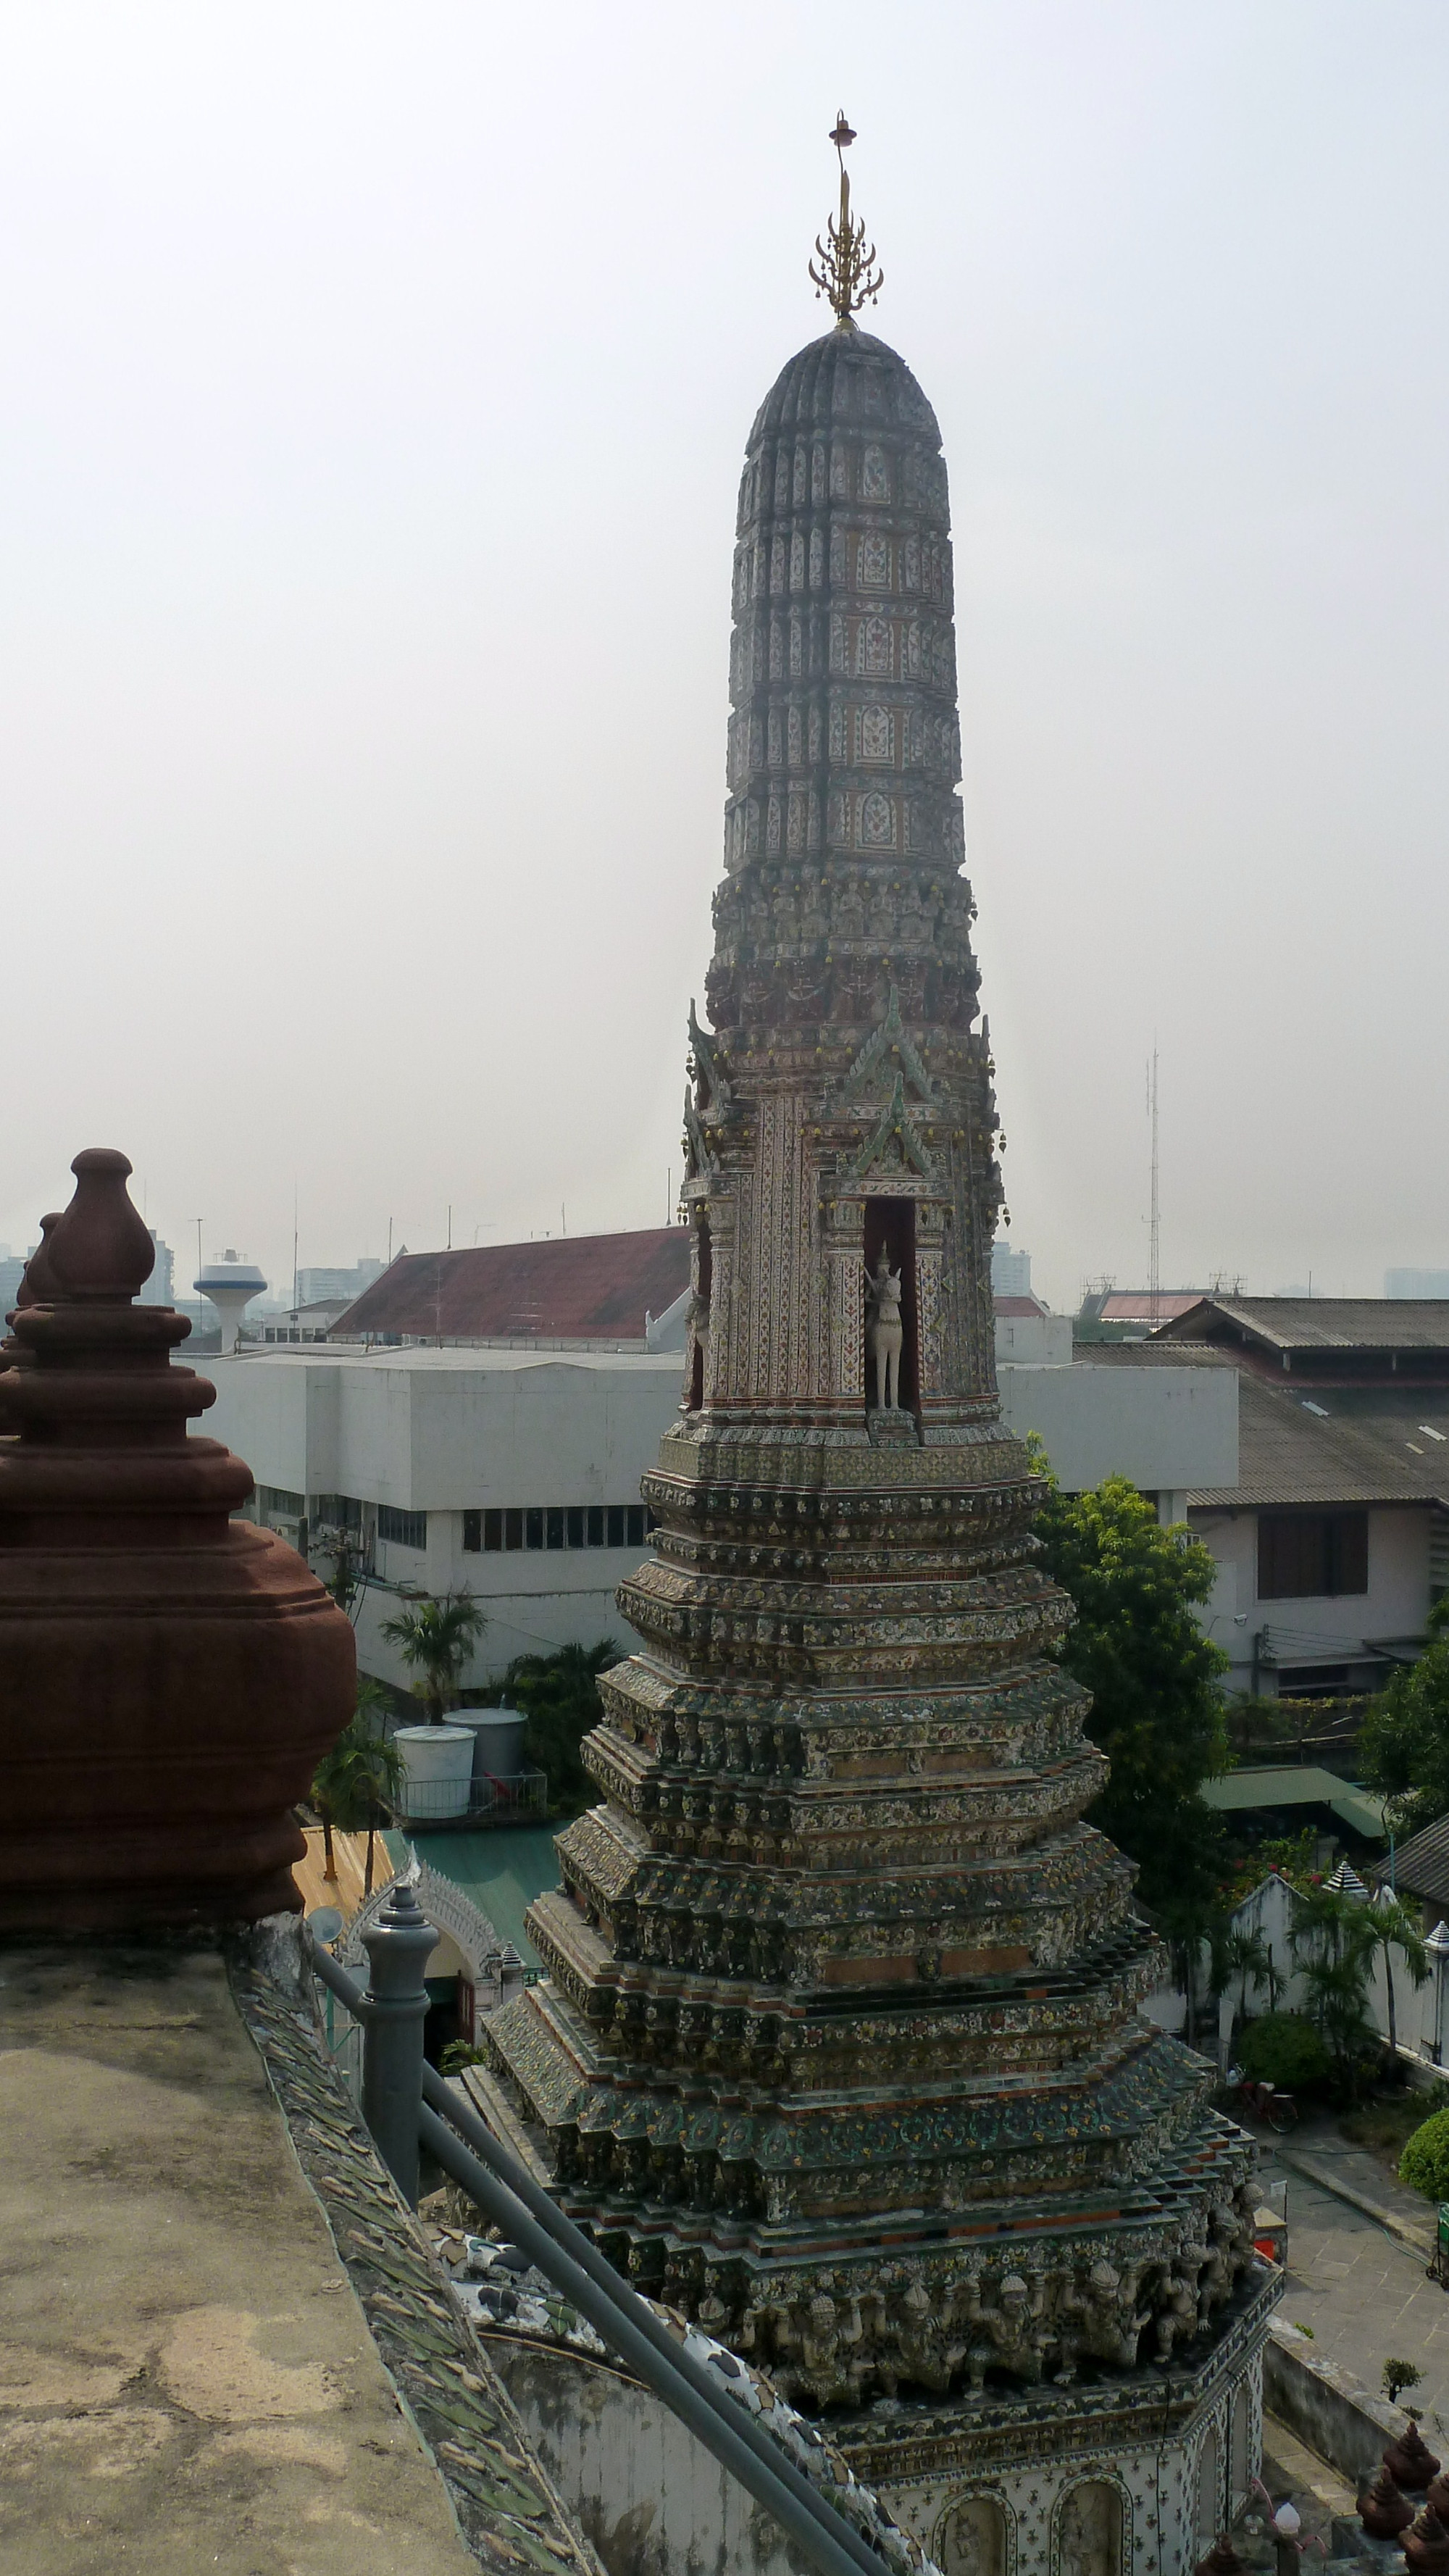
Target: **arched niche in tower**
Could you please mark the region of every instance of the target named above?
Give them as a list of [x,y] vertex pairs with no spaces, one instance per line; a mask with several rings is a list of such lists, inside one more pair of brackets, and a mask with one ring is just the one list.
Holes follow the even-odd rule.
[[[866,1273],[873,1276],[883,1249],[891,1271],[900,1273],[903,1336],[899,1367],[899,1410],[918,1415],[920,1402],[919,1321],[916,1267],[916,1209],[914,1200],[904,1194],[866,1198],[864,1205],[863,1248]],[[862,1366],[867,1413],[876,1410],[875,1376],[867,1354],[863,1354]]]
[[969,2497],[952,2508],[944,2519],[934,2549],[944,2576],[1008,2576],[1008,2525],[1002,2505],[992,2496]]

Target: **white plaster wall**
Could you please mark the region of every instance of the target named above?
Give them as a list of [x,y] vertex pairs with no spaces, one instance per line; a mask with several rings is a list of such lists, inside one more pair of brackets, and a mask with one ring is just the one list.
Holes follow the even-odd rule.
[[[991,2496],[1003,2511],[1007,2529],[1005,2565],[995,2576],[1068,2576],[1061,2549],[1062,2511],[1073,2489],[1083,2483],[1115,2485],[1123,2501],[1123,2546],[1120,2576],[1186,2576],[1203,2554],[1198,2521],[1211,2521],[1214,2533],[1226,2530],[1260,2465],[1262,2440],[1261,2348],[1243,2356],[1175,2439],[1134,2448],[1094,2450],[1086,2426],[1080,2448],[1064,2449],[1044,2433],[1036,2455],[1020,2467],[935,2476],[897,2487],[881,2481],[880,2498],[948,2576],[993,2576],[973,2562],[964,2565],[952,2545],[951,2520],[956,2505],[973,2497]],[[1199,2504],[1199,2483],[1206,2466],[1214,2492]],[[1235,2408],[1241,2437],[1232,2442]]]
[[1238,1379],[1236,1370],[1218,1367],[1100,1366],[1079,1362],[1066,1366],[1002,1366],[998,1372],[1003,1415],[1009,1428],[1020,1436],[1037,1432],[1062,1487],[1073,1492],[1090,1489],[1112,1473],[1124,1475],[1148,1493],[1234,1487],[1238,1479]]
[[[1371,1508],[1368,1515],[1368,1590],[1364,1593],[1322,1598],[1261,1600],[1257,1588],[1257,1513],[1253,1510],[1190,1509],[1189,1524],[1213,1555],[1219,1570],[1207,1617],[1208,1634],[1228,1652],[1234,1668],[1229,1687],[1248,1688],[1254,1633],[1266,1627],[1304,1642],[1303,1653],[1334,1645],[1355,1651],[1365,1639],[1409,1636],[1422,1632],[1429,1607],[1429,1510],[1417,1507]],[[1262,1686],[1272,1692],[1277,1683],[1267,1671]]]
[[995,1324],[995,1351],[998,1364],[1033,1365],[1066,1365],[1071,1363],[1073,1347],[1072,1317],[1048,1314],[1028,1317],[997,1317]]

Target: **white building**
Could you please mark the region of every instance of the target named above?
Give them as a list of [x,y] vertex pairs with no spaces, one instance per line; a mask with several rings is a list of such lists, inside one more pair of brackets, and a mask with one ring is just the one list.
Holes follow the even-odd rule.
[[[256,1515],[294,1539],[304,1518],[313,1542],[337,1527],[351,1532],[371,1573],[355,1612],[362,1667],[398,1684],[408,1677],[379,1632],[403,1589],[473,1592],[490,1619],[468,1681],[495,1676],[514,1655],[607,1637],[632,1642],[613,1601],[615,1585],[637,1564],[648,1537],[639,1484],[681,1402],[679,1353],[446,1344],[374,1350],[339,1344],[253,1346],[207,1364],[219,1397],[204,1427],[246,1459],[257,1482]],[[1066,1364],[1001,1368],[1003,1412],[1014,1431],[1040,1433],[1064,1485],[1075,1490],[1122,1471],[1154,1496],[1164,1519],[1176,1518],[1187,1486],[1236,1476],[1236,1372],[1208,1367],[1129,1373]]]
[[560,1352],[450,1346],[372,1352],[336,1347],[255,1346],[207,1364],[219,1397],[204,1426],[248,1461],[256,1480],[255,1515],[295,1540],[303,1517],[312,1535],[343,1527],[357,1540],[370,1576],[354,1609],[362,1668],[399,1685],[411,1678],[379,1632],[404,1591],[471,1591],[490,1620],[467,1681],[495,1676],[514,1656],[607,1637],[630,1640],[612,1599],[616,1585],[639,1561],[648,1536],[639,1483],[679,1406],[679,1355]]
[[1190,1492],[1188,1518],[1218,1563],[1208,1631],[1230,1656],[1229,1687],[1259,1695],[1326,1696],[1380,1689],[1396,1665],[1416,1659],[1430,1605],[1449,1585],[1449,1301],[1204,1298],[1144,1346],[1089,1354],[1100,1365],[1145,1377],[1179,1361],[1232,1368],[1238,1376],[1241,1460],[1237,1475],[1203,1480]]

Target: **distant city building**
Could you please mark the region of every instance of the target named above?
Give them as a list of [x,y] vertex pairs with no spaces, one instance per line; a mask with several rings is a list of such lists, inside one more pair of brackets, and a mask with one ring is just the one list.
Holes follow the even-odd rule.
[[15,1307],[20,1285],[29,1255],[11,1255],[7,1248],[0,1255],[0,1315],[6,1315]]
[[151,1274],[141,1290],[138,1302],[151,1306],[170,1307],[174,1304],[174,1256],[172,1250],[160,1237],[156,1229],[148,1229],[155,1251],[155,1264]]
[[1031,1278],[1031,1256],[1029,1251],[1015,1249],[1004,1237],[993,1244],[991,1254],[991,1284],[994,1298],[1031,1298],[1033,1294]]
[[1392,1268],[1384,1273],[1384,1293],[1386,1298],[1418,1300],[1449,1299],[1449,1269]]
[[349,1267],[327,1266],[309,1266],[299,1269],[296,1279],[295,1296],[299,1308],[334,1302],[340,1309],[361,1295],[382,1273],[386,1265],[380,1258],[366,1257]]

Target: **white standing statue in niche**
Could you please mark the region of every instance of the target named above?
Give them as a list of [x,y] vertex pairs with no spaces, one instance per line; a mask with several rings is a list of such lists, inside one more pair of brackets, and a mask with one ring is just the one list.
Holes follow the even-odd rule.
[[903,1339],[901,1271],[891,1271],[886,1250],[882,1247],[874,1273],[867,1273],[868,1308],[865,1339],[868,1358],[874,1367],[876,1409],[897,1410],[899,1405],[899,1373]]

